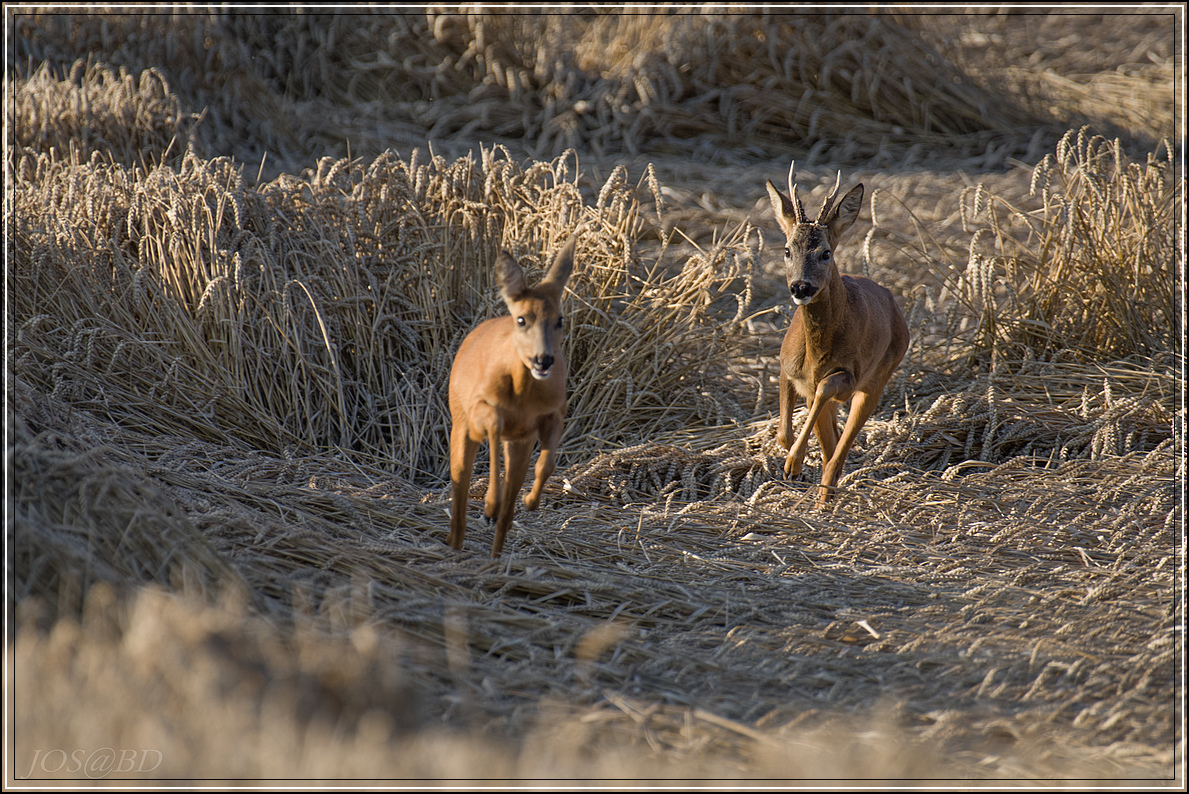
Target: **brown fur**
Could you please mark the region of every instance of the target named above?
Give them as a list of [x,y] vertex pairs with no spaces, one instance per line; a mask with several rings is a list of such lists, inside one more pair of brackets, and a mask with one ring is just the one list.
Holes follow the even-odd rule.
[[[477,448],[486,439],[490,448],[490,481],[485,503],[485,516],[496,524],[492,555],[498,559],[515,510],[515,499],[525,479],[534,440],[540,439],[541,447],[532,490],[523,500],[527,510],[537,509],[545,482],[555,468],[556,447],[562,432],[566,409],[566,361],[563,349],[564,331],[561,309],[563,291],[573,265],[576,236],[572,236],[554,260],[546,276],[536,288],[527,289],[519,264],[505,251],[496,264],[496,280],[511,315],[485,320],[464,339],[455,357],[449,381],[449,402],[452,419],[450,452],[453,495],[449,544],[455,549],[461,549],[466,530],[467,497]],[[498,451],[503,444],[505,468],[502,485]],[[534,377],[533,370],[547,370],[545,377]]]
[[[864,188],[860,183],[835,204],[837,188],[827,197],[816,221],[808,219],[798,198],[790,169],[790,197],[784,196],[770,180],[767,186],[776,216],[786,236],[786,276],[798,306],[781,347],[778,443],[788,451],[784,468],[787,477],[796,477],[801,471],[811,428],[815,431],[822,451],[823,468],[818,503],[823,505],[838,483],[846,456],[862,426],[875,408],[889,378],[904,356],[909,342],[908,327],[889,290],[866,278],[840,275],[834,254],[842,234],[857,220]],[[809,413],[796,439],[792,441],[792,418],[798,394],[809,403]],[[851,400],[849,415],[840,435],[837,424],[837,405]]]

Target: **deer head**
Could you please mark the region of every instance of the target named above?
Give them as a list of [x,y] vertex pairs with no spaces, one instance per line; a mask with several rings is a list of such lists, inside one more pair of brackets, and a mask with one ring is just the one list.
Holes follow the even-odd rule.
[[840,238],[858,218],[863,196],[863,184],[858,184],[836,202],[841,176],[839,171],[834,188],[826,198],[815,220],[809,219],[797,194],[794,164],[789,165],[789,196],[785,195],[768,179],[767,187],[777,221],[786,235],[784,253],[786,277],[794,303],[800,306],[812,302],[837,273],[835,254]]
[[509,253],[503,251],[496,263],[495,276],[498,288],[516,325],[512,340],[512,346],[515,354],[536,380],[548,379],[563,338],[564,322],[561,310],[562,293],[573,267],[573,259],[576,237],[572,239],[556,256],[549,270],[537,287],[531,289],[527,287],[521,267]]

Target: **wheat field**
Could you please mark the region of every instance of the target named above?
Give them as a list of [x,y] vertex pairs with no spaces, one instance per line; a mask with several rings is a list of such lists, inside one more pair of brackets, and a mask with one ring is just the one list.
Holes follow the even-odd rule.
[[[948,8],[942,13],[654,6],[562,9],[107,7],[83,13],[16,3],[5,7],[7,786],[105,785],[744,787],[1050,785],[1184,787],[1184,453],[1183,8],[1155,4],[1110,10]],[[836,500],[814,507],[821,457],[813,440],[802,478],[786,479],[776,437],[778,349],[792,313],[764,179],[781,183],[793,158],[814,206],[834,182],[865,184],[867,200],[839,264],[891,288],[913,334],[908,352],[850,454]],[[475,324],[503,311],[491,270],[502,248],[519,257],[533,283],[575,229],[578,262],[565,294],[569,405],[558,465],[536,513],[520,512],[498,561],[480,514],[487,454],[478,455],[465,549],[450,550],[447,384],[454,350]]]

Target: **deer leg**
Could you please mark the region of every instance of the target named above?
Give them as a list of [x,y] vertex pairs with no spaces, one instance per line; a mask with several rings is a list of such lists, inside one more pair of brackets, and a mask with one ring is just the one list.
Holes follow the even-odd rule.
[[797,393],[790,379],[786,377],[782,371],[778,377],[779,385],[779,422],[777,430],[777,441],[782,449],[788,450],[792,441],[792,417],[795,409]]
[[510,527],[515,510],[516,497],[524,481],[532,449],[533,439],[504,442],[506,466],[504,488],[498,514],[491,557],[496,558],[500,556],[507,532]]
[[487,438],[489,446],[489,485],[485,499],[485,505],[484,514],[488,525],[496,520],[500,505],[501,476],[500,457],[502,434],[499,418],[495,408],[490,408],[491,417],[487,424]]
[[856,392],[850,407],[849,415],[834,453],[824,466],[818,498],[818,505],[824,505],[836,487],[847,455],[858,433],[877,405],[882,392],[882,383],[879,390],[874,392]]
[[526,510],[537,510],[545,483],[555,468],[556,452],[563,426],[562,420],[555,416],[551,416],[542,421],[539,431],[541,447],[535,469],[535,478],[531,492],[523,498]]
[[839,433],[837,422],[837,403],[833,401],[820,413],[814,425],[816,434],[821,448],[823,467],[833,455],[838,441]]
[[815,422],[816,416],[822,409],[825,401],[821,399],[820,395],[816,395],[809,407],[809,414],[795,441],[787,453],[784,469],[787,477],[797,477],[801,472],[807,447],[810,430]]
[[811,429],[815,426],[823,412],[828,410],[827,420],[833,422],[833,407],[828,407],[831,401],[838,401],[849,399],[854,387],[853,375],[845,371],[838,371],[819,381],[805,422],[794,444],[788,453],[785,465],[786,476],[794,477],[800,474],[806,452]]
[[455,419],[451,433],[450,458],[453,492],[450,531],[447,541],[453,549],[460,550],[465,536],[467,519],[468,494],[474,461],[479,443],[471,439],[466,422]]

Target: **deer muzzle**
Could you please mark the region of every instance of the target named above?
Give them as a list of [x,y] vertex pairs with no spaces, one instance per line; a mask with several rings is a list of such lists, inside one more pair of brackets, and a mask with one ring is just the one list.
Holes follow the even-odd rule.
[[544,380],[548,378],[555,360],[553,355],[548,354],[540,354],[533,357],[531,361],[530,372],[533,377],[538,380]]
[[806,281],[796,281],[789,284],[792,298],[795,304],[800,306],[809,303],[818,291],[818,287]]

